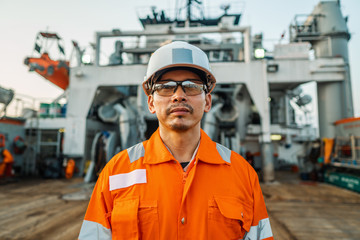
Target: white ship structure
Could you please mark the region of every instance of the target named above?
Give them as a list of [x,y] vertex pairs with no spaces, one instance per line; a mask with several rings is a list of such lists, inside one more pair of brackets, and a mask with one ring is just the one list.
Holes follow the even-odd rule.
[[[53,102],[53,107],[61,99],[66,99],[66,114],[28,118],[25,125],[28,148],[22,162],[24,174],[39,174],[39,166],[52,166],[73,159],[78,170],[77,175],[84,176],[86,181],[93,181],[101,169],[114,154],[148,138],[157,128],[156,116],[149,112],[147,106],[147,98],[143,92],[141,85],[145,75],[147,62],[151,54],[162,45],[175,40],[186,41],[197,46],[206,52],[211,62],[211,68],[217,79],[217,85],[213,92],[213,108],[204,118],[201,126],[212,139],[252,160],[254,168],[261,169],[264,182],[274,181],[274,169],[287,165],[301,165],[312,147],[312,142],[319,138],[335,138],[335,124],[336,120],[354,117],[348,56],[348,43],[350,36],[346,21],[340,10],[340,3],[336,1],[319,2],[309,15],[297,15],[289,27],[290,43],[274,45],[274,52],[269,53],[263,47],[261,34],[252,35],[251,26],[241,26],[241,13],[231,13],[231,6],[223,6],[223,14],[216,18],[208,18],[194,10],[202,8],[198,1],[188,0],[182,16],[169,17],[164,11],[157,11],[154,7],[149,14],[140,18],[144,30],[138,31],[125,31],[114,29],[110,31],[96,32],[93,56],[89,56],[74,43],[76,51],[76,66],[70,67],[69,82],[62,95]],[[301,84],[315,82],[317,86],[319,124],[319,134],[313,125],[296,122],[296,115],[299,110],[306,109],[306,105],[312,102],[312,98],[301,91]],[[44,167],[43,174],[51,175],[51,169]]]

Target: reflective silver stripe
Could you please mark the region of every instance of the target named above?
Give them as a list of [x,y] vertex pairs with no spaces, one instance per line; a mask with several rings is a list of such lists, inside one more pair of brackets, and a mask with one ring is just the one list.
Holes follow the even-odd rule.
[[100,224],[95,222],[84,220],[82,225],[78,239],[81,240],[110,240],[112,239],[112,235],[111,230],[106,228]]
[[260,220],[257,226],[253,226],[251,227],[249,232],[245,235],[244,240],[260,240],[268,238],[273,236],[270,224],[269,218],[265,218],[265,219]]
[[230,159],[231,155],[231,150],[230,150],[224,146],[220,144],[216,143],[216,147],[223,160],[229,163],[231,163]]
[[185,63],[192,64],[193,62],[192,50],[183,48],[176,48],[172,49],[172,62],[173,64],[180,63]]
[[144,156],[145,152],[145,150],[142,143],[139,143],[127,149],[128,155],[131,163],[132,163],[140,158]]

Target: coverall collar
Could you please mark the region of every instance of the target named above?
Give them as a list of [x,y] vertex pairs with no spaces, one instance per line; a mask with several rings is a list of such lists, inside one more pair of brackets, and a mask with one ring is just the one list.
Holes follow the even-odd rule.
[[212,141],[210,137],[201,129],[201,137],[199,149],[196,158],[200,161],[205,162],[211,164],[225,164],[230,165],[230,163],[225,161],[221,156],[218,151],[216,146],[216,142]]
[[[160,136],[159,129],[157,129],[153,134],[149,140],[145,150],[145,156],[143,162],[147,164],[157,164],[170,161],[176,160],[166,147],[162,140]],[[216,143],[212,141],[208,135],[201,129],[201,133],[200,142],[199,148],[195,158],[195,161],[199,160],[200,161],[211,164],[226,164],[230,165],[231,164],[223,160],[216,147]],[[147,152],[151,152],[151,154],[146,154]]]

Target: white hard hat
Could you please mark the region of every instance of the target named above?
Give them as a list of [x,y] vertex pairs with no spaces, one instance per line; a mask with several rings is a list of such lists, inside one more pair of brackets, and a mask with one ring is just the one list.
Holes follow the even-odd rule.
[[152,55],[149,61],[146,75],[144,79],[143,86],[144,91],[148,96],[151,92],[152,85],[157,79],[159,77],[158,72],[172,68],[181,67],[192,68],[198,72],[203,72],[206,79],[206,83],[209,94],[214,88],[216,83],[216,80],[211,71],[208,58],[207,56],[201,49],[186,42],[180,41],[176,41],[169,44],[163,46],[156,50]]

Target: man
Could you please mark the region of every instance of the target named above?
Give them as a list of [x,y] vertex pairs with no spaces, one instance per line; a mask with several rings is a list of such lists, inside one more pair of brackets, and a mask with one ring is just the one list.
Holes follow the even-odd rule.
[[148,107],[151,113],[156,113],[160,127],[149,139],[115,155],[102,172],[94,189],[78,239],[172,239],[252,239],[273,239],[268,217],[256,172],[241,156],[223,146],[212,141],[200,128],[200,122],[204,113],[211,109],[211,92],[215,86],[216,80],[211,72],[206,54],[198,48],[184,42],[174,42],[158,49],[151,57],[143,87],[148,97]]
[[[0,178],[8,177],[12,177],[14,175],[13,173],[12,166],[14,162],[14,159],[11,153],[5,147],[5,140],[4,140],[0,142]],[[4,137],[3,139],[5,139]]]
[[0,161],[0,178],[6,177],[10,177],[14,176],[12,168],[13,162],[14,164],[14,159],[11,153],[6,149],[4,149],[0,148],[0,156],[1,154]]

